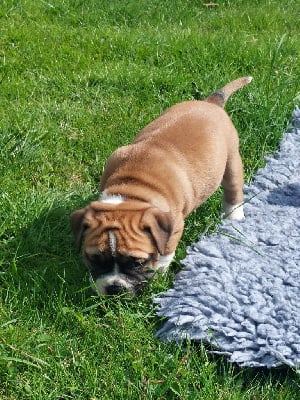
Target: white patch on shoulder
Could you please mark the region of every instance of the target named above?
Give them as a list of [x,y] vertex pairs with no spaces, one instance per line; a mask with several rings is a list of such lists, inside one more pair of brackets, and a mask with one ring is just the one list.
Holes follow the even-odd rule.
[[223,204],[224,219],[235,220],[241,220],[245,218],[244,212],[243,209],[243,203],[238,204],[234,205],[229,204],[225,202]]
[[165,273],[167,270],[174,257],[175,253],[174,251],[173,253],[166,255],[160,255],[160,257],[158,263],[158,270],[163,273]]
[[105,191],[101,193],[99,199],[100,202],[109,204],[113,204],[117,205],[123,203],[125,200],[123,196],[121,195],[113,195],[107,194]]

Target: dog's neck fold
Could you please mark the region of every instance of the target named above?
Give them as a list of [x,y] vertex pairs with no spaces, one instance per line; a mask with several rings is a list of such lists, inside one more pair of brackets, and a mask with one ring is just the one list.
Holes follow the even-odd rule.
[[99,199],[99,201],[103,203],[112,204],[118,205],[119,204],[123,203],[125,200],[124,196],[123,196],[119,194],[112,194],[114,195],[108,194],[104,191],[100,194]]

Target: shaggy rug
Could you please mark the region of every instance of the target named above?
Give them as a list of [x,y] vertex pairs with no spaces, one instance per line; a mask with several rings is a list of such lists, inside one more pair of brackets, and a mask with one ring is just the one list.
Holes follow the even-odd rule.
[[154,300],[158,305],[158,315],[167,319],[156,335],[164,341],[188,339],[209,343],[216,353],[227,355],[230,362],[237,362],[240,366],[265,367],[275,367],[285,364],[294,368],[300,367],[300,110],[297,106],[293,113],[291,128],[286,132],[274,157],[266,159],[265,167],[259,170],[252,184],[245,188],[245,211],[246,219],[242,221],[223,221],[216,232],[207,237],[203,236],[189,248],[186,258],[182,262],[185,267],[176,277],[173,288]]

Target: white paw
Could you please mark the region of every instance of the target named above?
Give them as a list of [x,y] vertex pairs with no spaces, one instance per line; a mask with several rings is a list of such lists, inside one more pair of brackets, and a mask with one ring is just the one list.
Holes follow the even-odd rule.
[[168,269],[168,268],[174,257],[175,253],[175,252],[168,255],[160,255],[159,261],[157,270],[164,274]]
[[225,202],[224,201],[223,207],[224,217],[225,219],[234,220],[241,220],[245,218],[243,207],[243,203],[238,204],[236,205],[232,205]]

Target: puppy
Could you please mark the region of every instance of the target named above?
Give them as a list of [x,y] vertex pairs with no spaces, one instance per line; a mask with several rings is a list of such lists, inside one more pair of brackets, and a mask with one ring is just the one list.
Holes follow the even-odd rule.
[[235,91],[251,82],[252,77],[243,77],[232,82],[202,101],[186,101],[169,108],[140,132],[132,144],[117,149],[109,158],[101,180],[99,200],[91,202],[86,208],[75,211],[71,216],[71,224],[78,246],[84,241],[83,252],[85,262],[90,271],[94,288],[100,294],[117,294],[123,291],[137,293],[157,271],[165,271],[172,260],[177,245],[182,235],[185,217],[212,195],[221,184],[224,190],[223,207],[226,218],[243,219],[243,169],[239,149],[239,142],[236,130],[228,115],[223,109],[227,99]]

